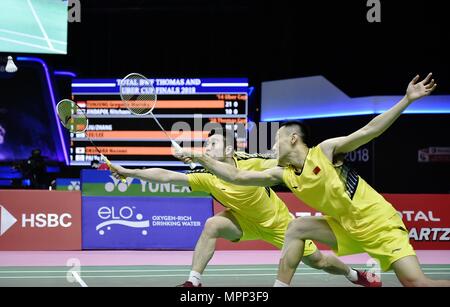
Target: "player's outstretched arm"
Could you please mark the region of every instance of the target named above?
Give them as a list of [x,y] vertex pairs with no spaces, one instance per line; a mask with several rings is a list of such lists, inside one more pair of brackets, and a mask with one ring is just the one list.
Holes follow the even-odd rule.
[[118,165],[113,164],[111,167],[111,172],[116,178],[120,178],[120,176],[137,178],[143,180],[164,183],[170,183],[182,185],[188,185],[188,176],[185,174],[173,171],[171,171],[159,168],[137,169],[128,169]]
[[268,169],[262,172],[241,170],[231,165],[215,160],[204,154],[195,154],[192,158],[193,160],[202,164],[207,169],[213,173],[218,177],[224,180],[238,185],[253,186],[263,186],[263,187],[276,185],[282,183],[282,176],[283,172],[282,168],[277,167],[277,168]]
[[344,137],[340,137],[327,140],[320,144],[321,148],[325,151],[329,151],[333,154],[337,154],[350,152],[369,142],[373,139],[379,136],[392,125],[401,114],[412,102],[425,96],[429,95],[433,92],[437,85],[432,77],[431,72],[425,79],[418,83],[419,78],[418,74],[409,84],[407,88],[406,95],[395,105],[390,109],[383,113],[377,116],[364,127],[349,135]]

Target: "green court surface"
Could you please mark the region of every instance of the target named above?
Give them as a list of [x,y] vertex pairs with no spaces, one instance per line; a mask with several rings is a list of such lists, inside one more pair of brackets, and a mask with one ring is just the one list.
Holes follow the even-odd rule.
[[0,5],[0,51],[5,52],[34,53],[50,53],[65,54],[67,49],[67,29],[68,7],[67,1],[45,0],[1,0]]
[[[78,268],[70,267],[0,267],[0,287],[12,286],[27,287],[35,286],[42,287],[79,287],[83,286],[94,287],[173,287],[185,281],[190,271],[190,266],[95,266]],[[202,282],[205,287],[271,287],[275,279],[277,270],[277,265],[212,265],[207,267],[203,277]],[[302,287],[350,287],[355,286],[341,276],[336,276],[301,265],[297,271],[291,286]],[[434,279],[450,279],[450,265],[423,265],[422,267],[426,275]],[[401,286],[393,272],[388,272],[381,275],[383,286],[388,287],[397,287]],[[353,267],[359,268],[360,264]]]

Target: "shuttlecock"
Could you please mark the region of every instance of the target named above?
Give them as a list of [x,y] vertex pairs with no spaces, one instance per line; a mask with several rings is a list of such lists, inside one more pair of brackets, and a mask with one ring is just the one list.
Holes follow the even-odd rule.
[[6,72],[11,73],[13,73],[17,71],[18,69],[14,62],[12,57],[10,56],[8,56],[7,64],[5,68]]

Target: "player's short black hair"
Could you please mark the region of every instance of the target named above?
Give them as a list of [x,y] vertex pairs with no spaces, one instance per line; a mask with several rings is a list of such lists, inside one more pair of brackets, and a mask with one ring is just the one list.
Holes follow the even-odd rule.
[[234,136],[234,132],[235,131],[223,128],[221,129],[213,129],[209,131],[208,136],[209,137],[213,136],[214,135],[222,135],[224,142],[224,148],[231,145],[233,148],[233,150],[236,150],[237,146],[237,144],[236,140]]
[[299,120],[289,120],[291,121],[286,121],[281,123],[281,127],[295,128],[299,132],[303,142],[304,143],[308,146],[310,145],[310,130],[308,126],[303,122]]

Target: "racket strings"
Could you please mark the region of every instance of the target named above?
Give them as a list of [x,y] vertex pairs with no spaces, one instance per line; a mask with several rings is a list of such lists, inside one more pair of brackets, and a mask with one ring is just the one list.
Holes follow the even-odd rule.
[[[64,127],[73,133],[82,133],[86,131],[88,127],[88,119],[84,111],[74,102],[68,99],[65,99],[60,101],[57,105],[56,111],[59,118]],[[111,163],[91,139],[87,131],[86,137],[93,146],[97,151],[108,166],[111,170]],[[126,178],[120,174],[120,180],[124,183],[126,183]]]
[[79,133],[83,132],[87,129],[88,125],[88,120],[84,112],[80,109],[76,103],[70,100],[63,100],[57,104],[57,114],[63,126],[73,133]]
[[152,111],[156,104],[157,97],[156,92],[150,81],[143,76],[135,73],[127,76],[122,80],[120,87],[120,94],[126,108],[136,115],[146,115]]
[[[151,114],[157,124],[164,133],[173,146],[180,152],[181,148],[166,131],[156,117],[152,112],[157,102],[157,96],[154,87],[152,86],[152,82],[142,75],[136,73],[132,73],[123,78],[120,85],[120,95],[125,106],[135,115],[142,115]],[[195,164],[191,163],[190,167],[195,169]]]

